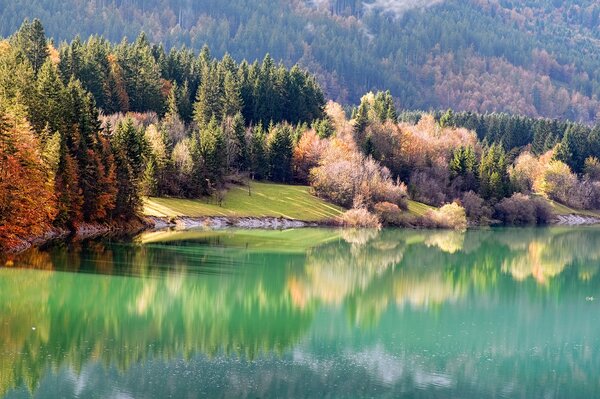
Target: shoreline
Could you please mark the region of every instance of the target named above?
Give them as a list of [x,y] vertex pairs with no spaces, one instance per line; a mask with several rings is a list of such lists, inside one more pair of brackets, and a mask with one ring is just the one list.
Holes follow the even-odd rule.
[[[22,238],[14,245],[1,251],[0,254],[13,255],[23,252],[33,247],[39,247],[56,240],[63,240],[68,238],[87,239],[112,233],[127,234],[136,234],[144,231],[168,229],[183,230],[198,228],[220,229],[232,227],[247,229],[265,229],[278,230],[315,227],[341,227],[335,220],[307,221],[289,219],[278,217],[234,217],[214,216],[192,217],[182,216],[172,217],[141,216],[126,222],[116,222],[104,224],[100,223],[85,223],[80,225],[73,231],[63,228],[53,228],[37,236]],[[585,215],[571,214],[569,215],[556,215],[553,220],[548,226],[562,226],[571,227],[600,225],[600,218]]]
[[144,216],[124,222],[100,223],[82,223],[74,230],[53,227],[39,235],[29,237],[19,238],[15,245],[0,250],[0,255],[12,255],[20,253],[34,247],[39,247],[56,240],[64,240],[68,238],[86,239],[104,235],[111,233],[129,233],[136,234],[154,227]]

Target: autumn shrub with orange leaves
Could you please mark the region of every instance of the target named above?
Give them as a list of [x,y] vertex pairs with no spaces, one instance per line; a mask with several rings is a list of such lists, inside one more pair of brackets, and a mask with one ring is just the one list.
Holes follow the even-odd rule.
[[453,203],[444,205],[439,209],[429,211],[425,218],[432,223],[432,227],[462,230],[466,229],[467,225],[467,221],[465,209],[457,203]]
[[381,228],[381,223],[377,215],[370,212],[365,208],[354,208],[345,212],[341,217],[342,223],[344,227],[365,228]]
[[310,176],[311,184],[317,195],[339,205],[349,208],[354,205],[357,199],[368,208],[379,202],[389,202],[402,206],[407,196],[406,186],[402,183],[393,179],[388,169],[383,167],[370,157],[366,157],[355,149],[352,143],[334,137],[324,151],[318,167],[312,169]]

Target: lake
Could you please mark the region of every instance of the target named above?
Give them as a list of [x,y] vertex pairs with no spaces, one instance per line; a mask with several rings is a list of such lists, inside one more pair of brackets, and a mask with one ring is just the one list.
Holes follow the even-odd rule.
[[600,228],[552,228],[476,230],[465,233],[444,231],[303,229],[283,231],[245,230],[149,232],[131,239],[101,239],[56,244],[2,260],[0,271],[0,398],[112,398],[301,397],[524,398],[593,398],[600,394]]

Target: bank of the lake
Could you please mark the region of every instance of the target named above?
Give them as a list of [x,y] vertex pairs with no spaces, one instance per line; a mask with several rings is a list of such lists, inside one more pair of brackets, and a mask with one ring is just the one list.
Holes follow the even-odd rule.
[[[217,205],[215,198],[192,199],[145,197],[142,214],[138,217],[127,221],[113,221],[105,223],[84,223],[71,230],[63,228],[51,228],[38,235],[16,239],[2,252],[17,253],[53,240],[63,240],[72,236],[80,239],[109,234],[133,234],[148,230],[172,228],[179,230],[198,228],[209,228],[218,229],[230,227],[250,229],[279,229],[340,226],[344,209],[321,199],[312,194],[309,186],[289,185],[261,182],[251,182],[244,186],[231,186]],[[552,201],[548,201],[553,214],[551,224],[567,226],[595,225],[600,223],[600,213],[573,209]],[[422,218],[436,208],[408,199],[406,212],[417,219]],[[410,227],[418,228],[418,224]]]

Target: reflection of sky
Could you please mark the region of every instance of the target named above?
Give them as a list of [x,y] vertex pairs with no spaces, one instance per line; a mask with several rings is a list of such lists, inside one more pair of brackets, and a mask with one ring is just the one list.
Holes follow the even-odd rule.
[[[596,374],[600,366],[600,325],[594,305],[570,300],[559,306],[543,307],[534,312],[537,316],[530,319],[510,316],[514,310],[527,304],[526,300],[502,306],[505,310],[451,305],[441,310],[439,315],[421,310],[399,310],[393,306],[382,315],[378,325],[366,330],[349,325],[342,309],[322,310],[316,315],[311,328],[297,344],[280,354],[261,354],[251,361],[237,355],[193,356],[189,359],[176,358],[169,360],[153,358],[138,361],[124,370],[105,366],[93,360],[85,363],[79,372],[67,367],[46,373],[35,393],[35,398],[116,398],[289,397],[357,397],[372,396],[395,397],[402,395],[474,398],[485,397],[556,397],[557,392],[570,391],[570,398],[595,398],[600,391]],[[30,397],[25,388],[7,395],[9,399]],[[565,325],[548,327],[562,319]],[[121,348],[126,358],[128,349]]]
[[[322,358],[318,355],[298,349],[283,358],[268,356],[249,362],[233,357],[220,357],[209,358],[198,356],[186,361],[181,359],[169,361],[149,360],[143,366],[135,365],[123,373],[93,362],[84,365],[79,375],[69,368],[63,368],[44,377],[34,397],[42,399],[58,397],[65,398],[111,398],[126,399],[139,397],[150,398],[179,398],[181,393],[186,392],[185,398],[216,397],[313,397],[344,392],[353,396],[371,392],[390,393],[410,390],[409,385],[415,390],[445,390],[452,387],[452,381],[448,376],[408,364],[401,358],[385,352],[384,348],[376,346],[357,353],[348,352],[335,359]],[[26,389],[10,392],[5,399],[14,399],[27,397]]]

